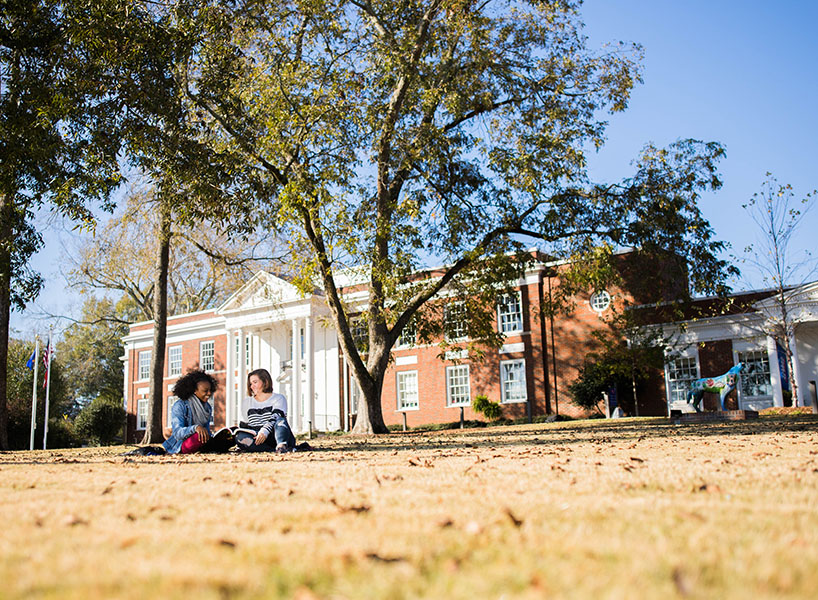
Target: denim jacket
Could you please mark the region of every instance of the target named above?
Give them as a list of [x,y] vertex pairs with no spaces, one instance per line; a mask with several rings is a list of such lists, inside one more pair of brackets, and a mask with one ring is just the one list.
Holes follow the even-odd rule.
[[[174,454],[179,452],[184,441],[186,439],[196,431],[196,426],[193,422],[192,412],[189,404],[190,399],[186,400],[177,400],[172,407],[171,416],[171,423],[172,431],[171,436],[162,444],[168,454]],[[209,403],[205,403],[205,407],[212,420],[212,408]],[[212,437],[212,432],[208,424],[208,432]]]

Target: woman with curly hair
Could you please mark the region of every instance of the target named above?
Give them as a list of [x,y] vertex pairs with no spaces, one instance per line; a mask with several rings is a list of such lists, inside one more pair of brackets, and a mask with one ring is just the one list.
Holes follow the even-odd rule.
[[214,448],[210,426],[212,408],[208,401],[217,388],[217,381],[210,375],[200,370],[193,370],[180,378],[174,386],[172,392],[178,399],[172,408],[171,417],[172,432],[169,438],[162,444],[168,454],[183,453],[190,453],[206,451],[213,452],[224,451],[228,448]]

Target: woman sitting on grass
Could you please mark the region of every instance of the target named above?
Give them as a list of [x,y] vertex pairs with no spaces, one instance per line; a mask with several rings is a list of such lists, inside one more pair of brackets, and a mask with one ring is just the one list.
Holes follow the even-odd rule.
[[217,388],[217,382],[212,376],[200,370],[194,370],[181,377],[174,386],[172,392],[178,399],[172,408],[171,417],[172,430],[170,436],[162,445],[168,453],[220,452],[227,451],[226,447],[216,447],[211,438],[210,423],[213,409],[208,401]]
[[280,453],[294,451],[296,443],[295,438],[286,419],[287,403],[285,396],[273,392],[272,378],[266,369],[258,369],[249,373],[247,387],[249,397],[245,398],[242,404],[242,427],[247,427],[256,431],[256,436],[240,431],[235,435],[239,450],[256,452],[275,451]]

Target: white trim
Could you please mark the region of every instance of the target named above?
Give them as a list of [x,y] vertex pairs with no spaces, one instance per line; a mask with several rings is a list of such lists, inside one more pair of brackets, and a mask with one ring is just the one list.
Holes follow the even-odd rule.
[[409,356],[400,356],[395,358],[395,366],[401,366],[413,364],[417,364],[418,360],[418,355],[411,355]]
[[[396,371],[396,412],[402,412],[415,411],[419,410],[420,404],[420,396],[419,375],[417,370],[409,370],[405,371]],[[414,375],[415,385],[415,406],[401,406],[402,402],[401,397],[401,380]]]
[[[445,373],[446,395],[446,407],[456,407],[469,406],[471,402],[470,368],[469,363],[460,365],[451,365],[446,367]],[[451,383],[450,374],[456,371],[460,371],[465,369],[466,389],[466,398],[464,402],[453,403],[451,399]]]
[[[500,361],[500,377],[501,399],[501,404],[507,404],[524,403],[528,401],[527,377],[526,372],[526,362],[524,358],[515,359]],[[520,398],[506,399],[506,373],[505,368],[517,365],[521,365],[522,368],[520,372],[523,375],[521,380],[524,397]],[[513,378],[508,381],[513,384]]]

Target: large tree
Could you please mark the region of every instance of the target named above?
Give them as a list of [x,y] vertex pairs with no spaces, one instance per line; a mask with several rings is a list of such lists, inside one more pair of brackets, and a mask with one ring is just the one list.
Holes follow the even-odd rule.
[[[355,432],[385,432],[379,397],[393,344],[413,320],[426,330],[448,312],[431,300],[467,281],[467,308],[485,308],[497,282],[511,279],[525,242],[535,240],[552,255],[579,259],[600,242],[652,250],[673,249],[690,261],[691,285],[701,290],[721,282],[724,264],[715,257],[721,247],[696,205],[700,192],[720,186],[715,164],[724,152],[719,144],[682,140],[665,149],[647,146],[631,177],[618,183],[592,184],[586,170],[586,152],[604,143],[605,112],[625,109],[632,86],[639,80],[640,47],[626,43],[593,51],[583,35],[578,1],[525,2],[454,0],[313,0],[305,2],[204,2],[182,13],[196,44],[183,75],[185,92],[213,147],[230,148],[244,156],[246,165],[275,196],[276,226],[310,255],[299,267],[305,291],[317,280],[324,289],[343,352],[363,393]],[[352,266],[355,281],[366,284],[365,305],[346,306],[341,287],[349,280]],[[468,333],[494,342],[483,317]],[[444,265],[428,278],[415,273],[431,264]],[[354,331],[365,326],[366,343],[356,347]]]
[[[73,287],[88,292],[109,292],[126,297],[131,310],[126,314],[111,310],[105,317],[109,319],[129,322],[154,319],[153,306],[155,258],[159,251],[159,240],[155,233],[159,227],[159,214],[155,197],[148,191],[129,194],[115,216],[96,228],[94,236],[83,236],[66,259],[71,266],[66,276]],[[208,309],[220,304],[259,269],[280,273],[286,270],[288,253],[286,245],[270,232],[257,231],[251,239],[231,238],[215,229],[208,222],[188,223],[177,221],[173,223],[169,260],[168,281],[168,314],[173,315]]]
[[41,279],[27,267],[29,258],[41,245],[40,234],[32,226],[34,210],[46,204],[87,226],[94,220],[87,201],[93,198],[105,198],[118,181],[117,142],[112,119],[119,112],[99,66],[94,25],[98,16],[105,13],[104,3],[45,0],[1,0],[0,5],[0,197],[0,365],[0,449],[7,449],[7,366],[10,309],[20,309],[39,292]]

